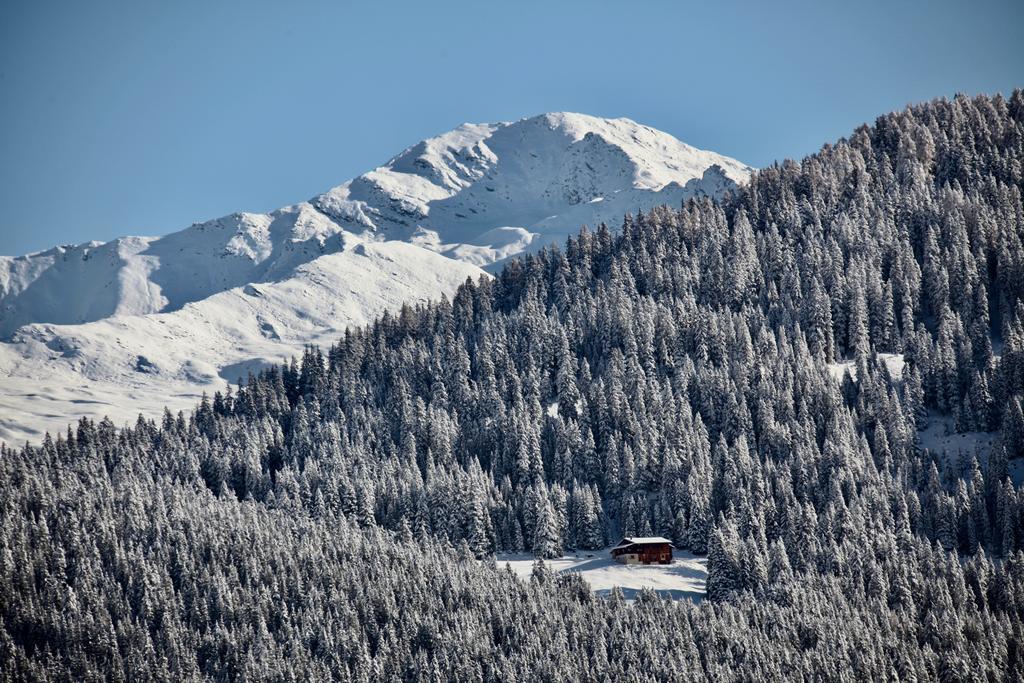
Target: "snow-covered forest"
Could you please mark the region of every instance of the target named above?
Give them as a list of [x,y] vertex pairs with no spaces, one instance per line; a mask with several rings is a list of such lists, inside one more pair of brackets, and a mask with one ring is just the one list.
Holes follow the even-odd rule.
[[[1024,91],[1013,95],[939,100],[887,115],[803,160],[765,168],[720,202],[700,198],[580,232],[564,245],[512,260],[493,278],[466,282],[451,300],[406,307],[286,366],[270,369],[184,413],[126,428],[87,421],[38,445],[0,452],[0,680],[634,680],[1024,680],[1024,495],[1019,477],[1024,447]],[[661,535],[708,560],[707,599],[697,604],[642,593],[629,605],[618,592],[598,598],[577,575],[554,575],[541,561],[526,583],[493,560],[499,551],[554,558],[567,549],[598,549],[624,535]],[[991,434],[991,446],[957,454],[924,447],[919,434],[940,421],[958,432]]]

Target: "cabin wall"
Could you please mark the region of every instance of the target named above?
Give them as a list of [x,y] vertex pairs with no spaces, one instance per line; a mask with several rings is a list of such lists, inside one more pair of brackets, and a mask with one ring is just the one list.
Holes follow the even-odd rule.
[[666,563],[671,561],[671,549],[666,545],[662,546],[650,546],[641,548],[638,553],[640,562],[645,564],[660,563]]
[[613,556],[616,561],[623,564],[667,564],[671,562],[672,558],[672,552],[671,547],[667,544],[658,545],[642,546],[633,551],[618,554]]

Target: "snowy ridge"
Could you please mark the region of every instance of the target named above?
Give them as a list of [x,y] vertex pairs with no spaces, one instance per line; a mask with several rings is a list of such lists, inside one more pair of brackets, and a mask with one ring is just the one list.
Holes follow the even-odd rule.
[[268,214],[239,213],[197,225],[161,238],[125,237],[108,242],[59,247],[23,257],[0,257],[0,337],[8,337],[22,325],[35,322],[73,324],[97,320],[116,315],[138,315],[178,309],[186,304],[250,282],[274,280],[290,276],[297,267],[324,254],[342,250],[345,245],[344,230],[307,204],[301,204]]
[[626,119],[606,119],[556,112],[509,123],[469,124],[409,147],[384,165],[309,200],[268,213],[236,213],[160,237],[134,237],[55,248],[21,257],[0,258],[0,440],[35,439],[85,415],[131,421],[140,412],[156,415],[165,404],[177,409],[191,406],[201,391],[215,391],[251,369],[289,357],[308,343],[330,344],[347,326],[367,323],[384,310],[408,301],[450,295],[468,277],[478,277],[514,255],[563,239],[584,224],[618,225],[624,214],[703,195],[719,196],[747,178],[752,169],[728,157],[692,148],[671,136]]

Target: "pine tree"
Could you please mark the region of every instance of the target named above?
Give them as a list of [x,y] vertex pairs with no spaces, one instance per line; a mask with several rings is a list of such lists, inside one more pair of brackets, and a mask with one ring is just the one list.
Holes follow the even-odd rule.
[[707,594],[710,599],[716,601],[726,601],[732,598],[733,594],[743,588],[743,584],[740,566],[740,542],[735,524],[720,516],[712,533],[708,545],[708,567]]
[[539,505],[539,513],[535,525],[531,547],[535,556],[542,559],[549,559],[561,556],[562,552],[561,539],[558,532],[556,513],[551,503],[547,501]]

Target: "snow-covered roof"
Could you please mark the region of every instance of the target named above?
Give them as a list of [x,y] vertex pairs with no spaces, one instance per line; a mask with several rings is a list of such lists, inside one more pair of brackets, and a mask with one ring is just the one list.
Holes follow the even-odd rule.
[[621,548],[633,545],[660,544],[671,544],[670,540],[660,536],[658,537],[626,537],[614,548]]

